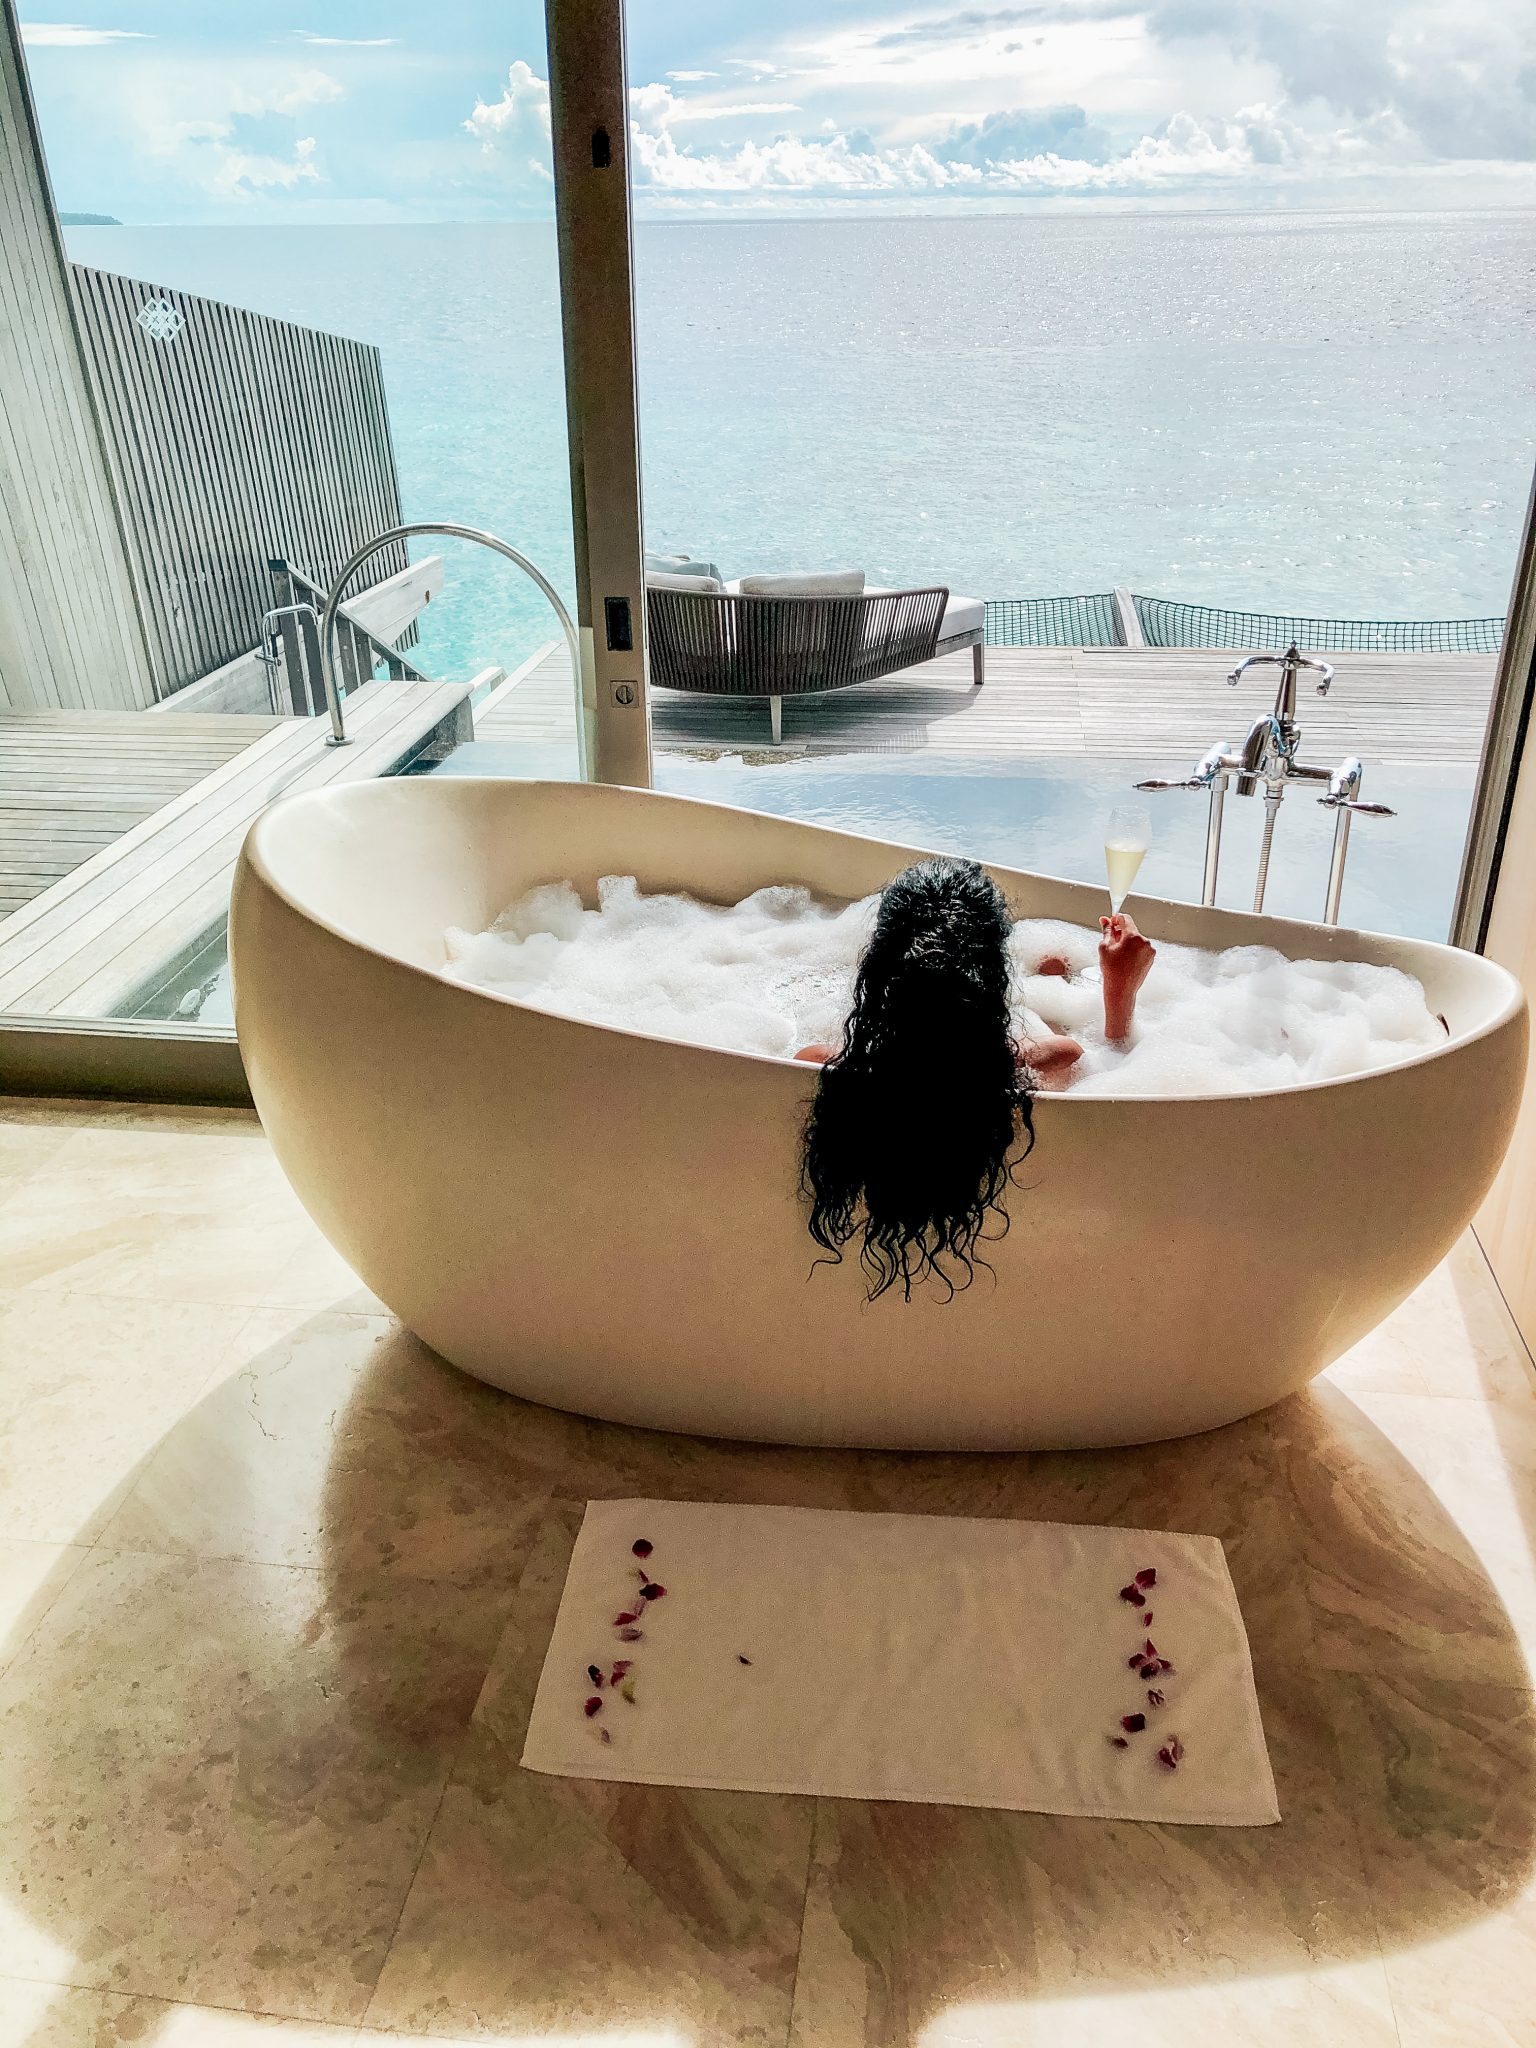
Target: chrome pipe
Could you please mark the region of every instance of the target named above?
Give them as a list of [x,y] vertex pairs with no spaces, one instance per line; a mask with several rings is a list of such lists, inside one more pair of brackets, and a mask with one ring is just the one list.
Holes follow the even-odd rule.
[[1265,815],[1253,904],[1253,914],[1260,914],[1263,910],[1275,825],[1280,805],[1283,799],[1283,787],[1271,785],[1266,790],[1264,801]]
[[332,729],[326,745],[348,745],[341,696],[335,676],[334,643],[336,617],[348,581],[371,557],[395,541],[418,537],[451,537],[478,543],[505,557],[532,579],[554,610],[562,628],[569,650],[575,687],[580,697],[582,672],[579,641],[574,623],[560,596],[543,572],[516,548],[487,531],[451,522],[411,522],[388,528],[355,550],[337,574],[321,613],[319,627],[321,672]]
[[1341,804],[1336,811],[1335,833],[1326,890],[1323,923],[1335,927],[1340,921],[1342,892],[1353,811]]
[[1211,779],[1207,834],[1202,889],[1202,903],[1207,907],[1215,907],[1224,813],[1224,804],[1229,778],[1226,772],[1220,771]]

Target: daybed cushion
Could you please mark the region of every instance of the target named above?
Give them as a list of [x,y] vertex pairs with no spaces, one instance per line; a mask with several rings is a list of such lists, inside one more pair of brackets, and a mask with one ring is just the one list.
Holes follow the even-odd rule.
[[677,591],[695,595],[721,593],[723,586],[717,577],[701,573],[665,573],[646,571],[646,585],[649,590]]
[[653,573],[694,577],[706,576],[719,579],[719,570],[715,563],[696,559],[685,555],[667,555],[646,551],[644,557],[644,568],[648,574]]
[[741,595],[788,597],[860,596],[865,590],[864,572],[860,570],[840,570],[829,572],[798,572],[744,576],[738,581]]
[[985,600],[950,594],[941,620],[938,637],[940,642],[966,632],[985,631]]

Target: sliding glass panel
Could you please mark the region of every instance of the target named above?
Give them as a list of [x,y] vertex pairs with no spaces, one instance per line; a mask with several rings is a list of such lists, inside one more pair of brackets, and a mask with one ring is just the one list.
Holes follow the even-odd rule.
[[[35,489],[87,499],[99,555],[70,583],[63,560],[14,601],[0,637],[0,1014],[48,1019],[176,1020],[227,1033],[232,1021],[223,943],[230,877],[245,828],[274,794],[342,778],[416,773],[579,774],[575,685],[559,619],[535,584],[502,556],[460,539],[393,540],[353,577],[335,641],[335,678],[347,745],[334,748],[316,618],[346,558],[402,519],[485,528],[528,556],[574,610],[570,489],[541,8],[447,7],[430,16],[388,0],[361,16],[345,6],[151,10],[129,34],[112,14],[22,31],[63,237],[61,262],[35,157],[20,139],[0,164],[10,264],[6,310],[18,348],[50,347],[75,384],[76,416],[48,422],[57,474]],[[118,618],[124,649],[103,659],[92,607]],[[26,452],[6,445],[11,488],[28,487]]]
[[[714,695],[697,659],[652,676],[657,784],[1085,878],[1104,876],[1104,820],[1140,779],[1186,780],[1214,742],[1237,743],[1277,695],[1273,665],[1225,680],[1243,656],[1300,650],[1338,669],[1328,697],[1301,671],[1299,760],[1331,772],[1358,755],[1364,794],[1398,815],[1355,815],[1343,912],[1346,921],[1441,938],[1447,929],[1536,434],[1530,211],[1517,210],[1518,167],[1493,160],[1506,33],[1486,11],[1456,27],[1436,16],[1407,53],[1381,23],[1358,31],[1382,101],[1366,110],[1343,77],[1307,69],[1308,30],[1271,9],[1273,34],[1222,17],[1176,30],[1155,11],[1065,7],[1041,10],[840,10],[838,17],[634,14],[631,24],[641,381],[648,537],[655,569],[733,579],[765,572],[861,571],[865,588],[943,586],[952,604],[936,646],[856,684],[811,636],[798,677],[782,667],[779,741],[765,679],[732,657],[725,623],[714,670],[737,695]],[[1315,801],[1327,785],[1286,791],[1266,907],[1321,917],[1336,814]],[[1145,796],[1154,836],[1140,882],[1151,894],[1200,896],[1207,804],[1186,790]],[[1253,902],[1263,804],[1229,801],[1220,901]],[[1453,62],[1469,93],[1464,120],[1429,112]],[[986,682],[976,682],[961,597],[983,606]],[[706,600],[654,594],[653,617],[706,619]]]

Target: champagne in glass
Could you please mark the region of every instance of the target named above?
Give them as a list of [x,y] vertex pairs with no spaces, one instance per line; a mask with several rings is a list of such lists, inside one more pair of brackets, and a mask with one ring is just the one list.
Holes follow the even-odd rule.
[[1136,878],[1151,840],[1151,817],[1144,806],[1125,806],[1112,811],[1105,827],[1105,859],[1112,912],[1118,913]]

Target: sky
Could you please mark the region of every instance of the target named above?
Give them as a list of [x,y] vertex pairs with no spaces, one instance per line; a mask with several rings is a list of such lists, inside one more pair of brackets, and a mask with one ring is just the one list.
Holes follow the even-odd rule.
[[[1052,0],[956,6],[937,0],[629,0],[632,151],[637,212],[644,217],[768,217],[1063,207],[1474,207],[1536,204],[1536,7],[1524,0]],[[20,0],[24,37],[59,206],[145,223],[369,222],[540,218],[552,211],[543,9],[509,0]]]

